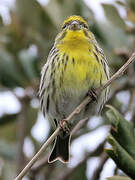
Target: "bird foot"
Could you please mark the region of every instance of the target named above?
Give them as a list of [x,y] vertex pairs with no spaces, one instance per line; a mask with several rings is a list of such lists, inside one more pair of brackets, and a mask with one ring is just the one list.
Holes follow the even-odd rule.
[[60,119],[59,125],[62,130],[67,133],[71,132],[70,131],[69,124],[66,119],[62,119],[61,121]]
[[88,97],[89,95],[92,99],[92,100],[97,102],[97,98],[98,100],[96,91],[93,87],[92,89],[88,91]]

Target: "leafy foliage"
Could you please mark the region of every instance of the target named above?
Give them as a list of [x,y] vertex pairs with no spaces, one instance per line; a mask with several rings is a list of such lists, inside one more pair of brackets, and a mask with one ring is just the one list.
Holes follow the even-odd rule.
[[108,118],[111,123],[111,135],[107,138],[109,143],[112,145],[112,149],[106,149],[106,151],[111,158],[116,162],[117,166],[121,169],[132,178],[134,178],[135,176],[135,134],[133,126],[134,125],[130,122],[126,121],[122,115],[115,109],[112,107],[110,107],[110,110],[106,113]]

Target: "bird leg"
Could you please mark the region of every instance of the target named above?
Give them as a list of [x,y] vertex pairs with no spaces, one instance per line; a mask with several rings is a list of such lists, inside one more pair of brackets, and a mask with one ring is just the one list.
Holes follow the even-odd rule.
[[59,125],[62,130],[67,133],[71,132],[70,131],[69,124],[66,119],[62,119],[61,121],[60,119]]
[[92,88],[92,89],[88,91],[88,97],[89,95],[92,99],[92,100],[97,102],[97,98],[98,100],[97,95],[97,94],[94,88]]

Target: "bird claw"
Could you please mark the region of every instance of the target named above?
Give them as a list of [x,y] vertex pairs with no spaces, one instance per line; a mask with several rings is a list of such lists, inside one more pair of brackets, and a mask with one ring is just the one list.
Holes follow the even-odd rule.
[[92,99],[92,100],[97,102],[97,94],[94,88],[92,89],[88,92],[88,94]]
[[[69,126],[69,124],[66,119],[62,119],[61,121],[60,119],[59,125],[62,130],[67,133],[71,132],[70,131]],[[66,124],[66,125],[65,126],[65,124]]]

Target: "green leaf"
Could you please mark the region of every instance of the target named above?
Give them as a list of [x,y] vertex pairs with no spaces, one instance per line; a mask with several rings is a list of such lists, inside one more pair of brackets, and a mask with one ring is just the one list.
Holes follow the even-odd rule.
[[135,12],[135,1],[133,0],[126,0],[127,4],[127,8],[128,7]]
[[125,7],[127,5],[125,3],[119,0],[116,0],[116,2],[117,4]]
[[0,27],[4,26],[3,25],[3,20],[1,14],[0,16]]
[[114,107],[107,105],[107,106],[111,110],[107,111],[106,115],[109,120],[111,124],[111,135],[108,136],[107,141],[112,145],[112,149],[107,149],[105,150],[110,157],[114,160],[118,167],[126,173],[129,177],[134,178],[135,176],[135,135],[134,128],[132,123],[125,120],[124,118]]
[[127,9],[127,19],[133,23],[135,23],[135,12],[129,9]]
[[1,155],[4,159],[11,160],[15,159],[16,155],[15,157],[16,153],[16,148],[15,144],[14,144],[1,140],[0,143],[0,157]]
[[13,58],[8,52],[3,50],[2,48],[0,51],[0,81],[3,81],[1,82],[5,85],[3,86],[11,87],[16,85],[20,85],[20,86],[24,84],[25,80],[22,76],[20,72],[17,69],[15,64],[13,60]]
[[108,119],[112,125],[111,132],[112,135],[127,152],[135,159],[135,136],[134,127],[132,123],[125,120],[123,116],[114,108],[111,106],[106,106],[110,108],[110,110],[106,112],[106,115]]
[[[76,0],[72,1],[73,0],[67,0],[69,1],[65,0],[60,1],[58,0],[50,0],[48,4],[45,9],[53,20],[57,27],[60,29],[60,26],[67,17],[73,15],[73,14],[77,14],[81,16],[82,16],[87,19],[89,23],[90,23],[94,22],[94,17],[93,12],[90,8],[90,7],[87,6],[85,2]],[[52,9],[55,9],[55,11],[52,11]],[[72,7],[71,5],[72,3]]]
[[107,180],[133,180],[131,178],[122,176],[115,176],[111,177],[108,177]]
[[107,139],[108,142],[112,145],[112,149],[105,149],[105,150],[109,156],[113,159],[119,168],[125,172],[128,176],[132,178],[135,177],[135,161],[122,146],[111,136],[110,135]]
[[4,114],[4,115],[0,117],[0,126],[3,125],[8,124],[6,123],[13,122],[15,120],[16,120],[17,117],[19,113],[14,113],[16,114]]
[[[86,175],[86,170],[87,166],[86,163],[81,164],[78,168],[77,171],[75,171],[72,175],[72,180],[83,180],[81,179],[85,180],[89,180],[88,179]],[[69,177],[69,179],[70,179],[70,178]]]
[[[71,0],[66,1],[64,0],[65,1],[54,0],[50,0],[46,7],[46,10],[51,18],[51,20],[52,18],[56,26],[60,29],[60,25],[63,21],[64,19],[73,14],[74,14],[75,8],[75,6],[76,2]],[[51,10],[54,9],[55,9],[55,11]],[[72,3],[72,7],[71,5]]]
[[28,118],[26,130],[26,135],[29,135],[31,130],[31,129],[36,122],[39,110],[37,109],[39,108],[34,108],[30,105],[28,105],[27,108],[28,109],[27,114],[27,120]]
[[1,179],[0,180],[10,180],[15,178],[16,174],[16,162],[14,161],[4,160],[4,165],[2,171],[3,169],[2,173],[2,177],[1,175],[0,178],[3,178]]
[[17,0],[16,3],[16,12],[18,16],[25,25],[26,26],[30,27],[30,28],[34,29],[39,32],[43,35],[47,37],[49,34],[49,36],[52,35],[50,32],[55,30],[55,26],[54,26],[53,22],[45,10],[38,2],[39,1],[32,0],[26,1],[28,0]]
[[23,51],[19,54],[19,59],[22,65],[25,72],[25,73],[29,79],[30,80],[32,80],[37,77],[37,74],[34,67],[34,63],[36,59],[34,59],[36,58],[32,56],[25,50]]
[[15,122],[16,118],[15,116],[15,119],[12,119],[12,122],[4,124],[1,126],[0,127],[0,135],[1,139],[7,140],[9,142],[14,142],[15,144],[16,140],[16,127],[17,129],[16,124],[16,120]]
[[[19,113],[17,114],[4,115],[4,116],[0,118],[1,122],[0,131],[0,137],[3,139],[5,139],[9,142],[15,142],[17,137],[16,138],[16,133],[18,128],[16,120],[18,120],[20,113],[19,115]],[[26,136],[30,134],[31,129],[35,123],[37,119],[38,112],[38,108],[34,108],[30,106],[32,105],[27,104],[29,105],[26,105],[26,114],[24,114],[24,116],[26,115],[25,130],[25,134]],[[5,121],[7,122],[4,122]]]
[[123,19],[121,17],[118,11],[114,6],[110,4],[106,4],[102,3],[102,6],[106,15],[107,19],[113,24],[118,27],[123,28],[121,29],[125,29],[125,23]]

